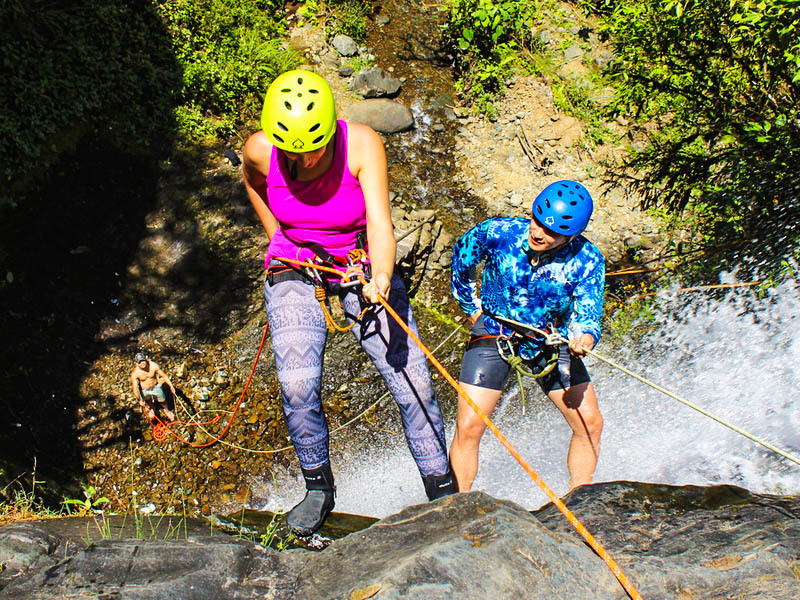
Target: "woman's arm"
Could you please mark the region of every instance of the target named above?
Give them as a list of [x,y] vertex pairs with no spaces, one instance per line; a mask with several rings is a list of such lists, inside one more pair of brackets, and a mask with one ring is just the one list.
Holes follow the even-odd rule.
[[348,165],[352,173],[359,181],[365,199],[368,243],[372,270],[372,280],[363,289],[364,296],[371,302],[378,302],[378,295],[388,297],[395,262],[396,246],[390,209],[387,163],[384,146],[380,136],[368,126],[356,123],[348,123]]
[[268,207],[266,180],[269,168],[272,147],[263,132],[259,131],[254,134],[246,141],[243,151],[243,177],[248,196],[270,240],[279,227],[279,223]]

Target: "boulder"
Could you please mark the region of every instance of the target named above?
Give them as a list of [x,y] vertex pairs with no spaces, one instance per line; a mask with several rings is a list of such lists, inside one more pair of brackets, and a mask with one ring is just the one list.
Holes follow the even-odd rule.
[[343,56],[355,56],[358,52],[358,47],[354,40],[348,36],[343,34],[339,34],[334,37],[332,41],[332,45],[337,51],[337,52]]
[[353,79],[350,85],[350,89],[365,98],[394,97],[399,93],[401,86],[401,82],[382,69],[377,67],[370,67],[358,72]]
[[414,124],[414,118],[410,109],[402,104],[388,99],[379,98],[361,101],[350,106],[346,112],[348,120],[365,124],[382,133],[393,133],[402,131],[412,128]]
[[[0,558],[7,568],[0,578],[0,598],[43,600],[70,597],[97,598],[227,600],[254,598],[290,600],[376,598],[389,599],[524,598],[533,600],[559,598],[621,600],[628,597],[605,563],[593,552],[553,504],[531,513],[509,501],[497,500],[479,491],[412,506],[333,542],[320,552],[296,549],[279,552],[247,540],[190,527],[181,539],[107,539],[78,545],[73,537],[83,524],[73,526],[71,540],[60,539],[51,521],[20,523],[0,528]],[[755,494],[731,485],[704,487],[616,482],[579,487],[564,499],[568,507],[603,546],[644,598],[753,598],[777,600],[800,597],[797,563],[800,557],[800,498]]]

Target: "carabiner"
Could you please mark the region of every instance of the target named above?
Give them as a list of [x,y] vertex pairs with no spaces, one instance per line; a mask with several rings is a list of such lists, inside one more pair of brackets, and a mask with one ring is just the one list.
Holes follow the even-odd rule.
[[509,357],[515,356],[516,354],[514,346],[511,340],[511,336],[505,336],[499,335],[496,339],[496,344],[498,351],[499,355],[508,363]]
[[362,283],[357,276],[366,277],[361,267],[353,264],[348,257],[349,266],[342,276],[342,280],[339,287],[346,288],[353,287]]

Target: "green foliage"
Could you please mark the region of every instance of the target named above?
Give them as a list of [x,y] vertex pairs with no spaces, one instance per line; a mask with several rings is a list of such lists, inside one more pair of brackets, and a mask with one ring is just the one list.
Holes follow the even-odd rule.
[[603,143],[613,139],[613,135],[604,122],[605,111],[597,102],[594,97],[603,86],[602,80],[594,82],[587,79],[579,79],[575,78],[565,79],[554,77],[551,87],[553,93],[554,103],[560,110],[581,120],[587,125],[587,137],[591,143]]
[[65,499],[63,503],[68,513],[71,513],[71,507],[74,506],[79,510],[79,514],[88,514],[94,512],[103,512],[99,507],[111,501],[105,497],[97,497],[97,489],[90,485],[83,485],[83,499]]
[[537,6],[539,2],[524,2],[517,0],[506,0],[500,3],[489,0],[450,0],[447,5],[448,21],[445,32],[448,43],[457,57],[456,66],[459,77],[456,89],[481,112],[493,115],[492,100],[512,72],[517,52],[524,44],[527,37],[525,19]]
[[275,76],[300,64],[300,59],[294,52],[283,48],[280,41],[284,31],[282,16],[283,3],[278,0],[161,0],[156,4],[169,32],[175,57],[184,69],[179,108],[176,115],[180,128],[192,139],[203,139],[213,135],[230,133],[258,111],[265,90]]
[[166,32],[151,4],[102,0],[52,2],[48,0],[4,0],[0,9],[0,46],[2,85],[0,89],[0,153],[3,157],[0,203],[13,203],[15,197],[41,183],[61,154],[74,149],[79,141],[89,136],[109,141],[132,152],[155,152],[169,144],[174,108],[180,86],[180,69],[172,54]]
[[[0,491],[0,526],[13,522],[25,520],[56,517],[61,515],[46,506],[36,486],[46,482],[36,479],[35,466],[31,477],[30,485],[28,489],[20,480],[23,474],[8,483]],[[0,469],[0,479],[5,479],[7,474],[4,469]]]
[[301,17],[313,23],[315,23],[318,16],[322,11],[321,0],[299,0],[301,4],[296,13]]
[[[618,289],[618,296],[607,292],[603,320],[604,341],[614,347],[626,346],[637,343],[650,331],[656,327],[655,316],[655,310],[658,300],[654,297],[642,296],[650,291],[646,283],[628,284]],[[631,298],[626,301],[622,298]]]
[[232,131],[257,113],[266,87],[277,74],[301,63],[296,54],[280,47],[283,30],[283,3],[278,0],[149,0],[141,3],[127,0],[4,0],[0,8],[0,45],[2,84],[0,88],[0,152],[4,158],[0,204],[7,203],[39,186],[61,155],[72,151],[89,138],[95,146],[109,143],[129,152],[156,156],[171,146],[177,126],[192,140]]
[[727,0],[616,0],[604,25],[605,32],[613,38],[617,60],[618,110],[636,114],[649,143],[646,148],[634,153],[626,165],[642,175],[632,181],[625,176],[627,186],[642,194],[644,206],[664,206],[675,212],[699,204],[713,208],[714,220],[734,235],[791,219],[797,208],[797,191],[800,187],[800,73],[800,0],[731,1]]
[[371,67],[374,63],[374,60],[371,58],[358,55],[357,56],[349,57],[345,60],[345,64],[353,69],[355,73],[357,73],[364,69]]
[[334,15],[332,31],[332,35],[342,34],[350,37],[357,43],[362,44],[366,38],[366,18],[372,11],[372,5],[366,0],[329,0],[330,5]]

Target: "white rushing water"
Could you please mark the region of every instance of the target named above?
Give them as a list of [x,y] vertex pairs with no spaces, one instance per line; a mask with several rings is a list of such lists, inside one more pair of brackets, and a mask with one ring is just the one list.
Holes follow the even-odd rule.
[[[800,285],[791,279],[761,298],[746,288],[731,290],[721,302],[702,293],[665,292],[651,331],[633,347],[611,348],[601,342],[596,350],[697,405],[793,455],[800,456],[800,368]],[[588,361],[605,419],[602,450],[595,481],[630,480],[682,485],[735,484],[759,493],[800,494],[800,466],[776,455],[718,423],[601,362]],[[332,444],[338,491],[336,510],[382,517],[425,499],[422,485],[402,435],[377,432],[367,447],[358,450],[341,448],[335,439]],[[568,492],[568,477],[564,459],[571,432],[559,413],[531,382],[526,382],[527,415],[522,417],[520,396],[511,384],[494,415],[494,422],[558,495]],[[546,496],[488,431],[482,442],[480,468],[474,487],[534,510],[547,502]],[[304,495],[299,477],[277,481],[265,510],[286,510]],[[452,437],[453,423],[448,423],[448,443]]]

